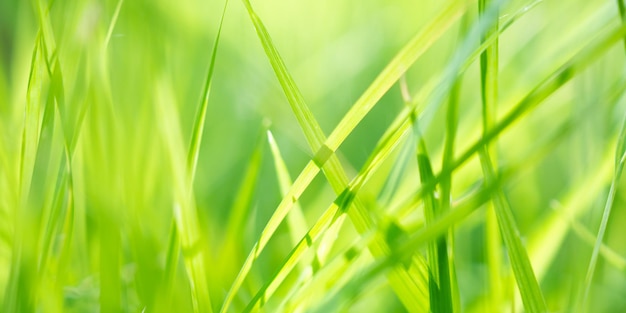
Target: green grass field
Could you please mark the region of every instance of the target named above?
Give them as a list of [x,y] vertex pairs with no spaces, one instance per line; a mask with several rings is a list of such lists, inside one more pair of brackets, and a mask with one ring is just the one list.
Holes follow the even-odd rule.
[[318,1],[82,0],[0,0],[0,312],[626,312],[626,183],[621,175],[626,158],[626,3],[622,0],[452,0],[438,1],[380,0]]

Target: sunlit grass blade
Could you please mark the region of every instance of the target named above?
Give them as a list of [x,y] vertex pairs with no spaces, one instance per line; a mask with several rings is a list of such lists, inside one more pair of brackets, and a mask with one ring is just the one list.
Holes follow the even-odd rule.
[[[453,308],[451,296],[450,276],[447,251],[448,251],[446,236],[441,236],[428,244],[428,251],[427,255],[429,264],[429,280],[430,310],[433,312],[451,312]],[[418,145],[417,160],[420,174],[420,178],[423,184],[430,183],[434,177],[430,160],[426,148],[424,140],[420,139]],[[434,194],[435,191],[427,193],[424,197],[424,213],[427,226],[436,220],[440,212],[439,204]],[[412,127],[418,127],[417,125]]]
[[[553,208],[562,218],[566,220],[569,225],[571,229],[581,240],[589,245],[589,247],[593,248],[597,239],[594,234],[589,231],[586,227],[563,212],[563,208],[559,206]],[[599,255],[603,257],[606,262],[616,269],[625,273],[626,269],[626,258],[621,255],[610,247],[603,243],[600,248]]]
[[[488,205],[485,222],[486,234],[486,257],[489,270],[489,289],[491,296],[491,310],[498,311],[502,309],[503,297],[503,272],[502,257],[500,253],[502,244],[501,239],[501,235],[495,209],[492,205]],[[496,110],[498,98],[498,73],[499,69],[498,52],[498,38],[480,54],[480,68],[481,86],[483,134],[487,133],[492,126],[496,118]],[[486,158],[485,162],[492,163],[495,167],[499,166],[493,160],[497,160],[497,142],[492,142],[491,147],[485,146],[486,153],[480,153],[481,160]],[[484,0],[478,0],[478,9],[480,18],[484,17],[487,6],[490,1]],[[499,26],[497,22],[485,34],[481,36],[481,41],[485,43],[485,38],[494,33],[498,32]],[[484,171],[494,170],[484,168]],[[497,11],[495,15],[499,15]]]
[[[571,120],[560,127],[552,134],[540,142],[535,149],[531,149],[529,153],[521,158],[519,163],[514,164],[504,167],[499,171],[501,174],[498,178],[501,184],[514,181],[519,176],[533,168],[551,151],[555,148],[557,143],[561,142],[566,135],[570,134],[575,127],[580,121],[580,117],[579,119]],[[493,193],[497,187],[493,186],[488,190],[484,190],[476,192],[461,202],[456,205],[464,208],[465,212],[454,212],[459,219],[458,224],[469,214],[474,210],[478,210],[484,202],[489,201],[489,193]],[[443,233],[444,226],[439,225],[437,220],[435,223]],[[381,226],[380,231],[384,232],[389,226]],[[430,242],[427,238],[420,242],[423,244]],[[336,290],[342,289],[341,287],[337,287]],[[592,105],[587,109],[593,109]],[[417,205],[415,205],[414,209],[417,209]],[[416,228],[420,231],[421,227]],[[450,224],[446,224],[451,228]],[[436,236],[431,234],[428,236]],[[349,250],[354,250],[354,247]]]
[[232,264],[232,260],[241,258],[240,254],[245,253],[237,243],[243,242],[244,238],[243,234],[247,223],[246,219],[250,214],[252,208],[254,197],[254,193],[258,182],[258,178],[262,163],[262,157],[266,133],[262,131],[255,148],[248,162],[247,168],[238,190],[235,194],[235,200],[230,210],[230,214],[228,220],[225,230],[225,237],[220,250],[220,254],[222,262],[220,268],[225,270],[230,267],[235,267],[230,270],[236,272],[236,267]]
[[[215,65],[220,38],[228,4],[228,0],[225,0],[215,40],[211,52],[211,56],[200,103],[195,116],[191,138],[190,145],[187,151],[186,164],[186,178],[189,182],[189,187],[192,188],[196,172],[200,148],[206,117],[207,108],[212,84]],[[165,288],[165,306],[169,305],[171,287],[175,274],[176,266],[178,262],[178,256],[180,248],[180,241],[177,220],[175,216],[170,227],[168,246],[163,283]],[[115,12],[119,12],[119,8],[123,0],[120,0]],[[109,28],[112,32],[113,25]]]
[[[277,175],[280,190],[283,197],[289,192],[289,189],[293,183],[277,143],[273,136],[271,131],[267,130],[267,137],[268,141],[274,160],[274,164]],[[293,207],[287,216],[287,222],[290,229],[290,236],[292,244],[296,245],[304,234],[306,229],[308,229],[307,223],[299,203],[295,203]]]
[[[603,212],[595,243],[593,248],[584,283],[584,289],[580,308],[582,312],[588,310],[589,294],[592,286],[594,274],[598,258],[609,220],[616,194],[616,190],[626,161],[626,118],[622,122],[621,130],[619,135],[614,158],[615,159],[613,177],[610,186],[609,192]],[[622,23],[622,25],[626,25],[626,23]]]
[[[253,311],[258,305],[262,306],[269,298],[304,254],[308,248],[314,246],[319,237],[338,221],[358,196],[358,192],[369,177],[393,151],[396,145],[388,143],[396,143],[401,141],[401,138],[393,137],[384,138],[379,143],[372,156],[356,177],[352,181],[347,189],[342,192],[316,222],[309,231],[300,241],[297,246],[293,249],[285,262],[270,281],[266,283],[247,306],[247,310]],[[414,258],[409,269],[413,277],[417,277],[421,280],[426,281],[423,271],[425,269],[421,259]],[[378,245],[377,249],[381,249],[380,245],[385,244],[382,240],[384,236],[377,236],[370,246],[374,245]],[[422,298],[415,300],[420,300],[424,297],[427,297],[427,287],[422,286],[416,290]],[[416,302],[412,309],[420,308],[420,304]],[[405,136],[405,133],[396,133],[395,135],[401,137]]]
[[211,312],[212,308],[210,303],[207,271],[205,267],[205,252],[208,243],[200,227],[191,185],[187,172],[187,165],[185,161],[185,149],[183,148],[181,131],[170,85],[161,80],[155,91],[159,94],[158,117],[160,121],[162,134],[171,164],[171,170],[173,178],[174,194],[173,212],[179,234],[181,248],[193,294],[192,295],[194,311],[199,312]]
[[[453,312],[452,295],[450,277],[450,269],[448,251],[447,236],[442,236],[433,241],[428,244],[427,254],[429,279],[430,312]],[[416,145],[417,149],[417,161],[420,181],[423,185],[432,183],[434,176],[430,159],[422,133],[416,121],[416,117],[412,114],[411,121],[414,136],[410,139],[417,141]],[[435,221],[443,211],[441,210],[440,203],[435,195],[436,191],[434,188],[432,191],[426,193],[423,198],[425,222],[427,226]],[[400,83],[404,101],[407,106],[411,101],[405,78]]]
[[[326,141],[319,125],[306,105],[299,90],[287,70],[285,65],[273,44],[265,27],[250,5],[249,1],[244,0],[244,3],[267,55],[299,122],[312,149],[315,153],[314,161],[316,166],[321,167],[325,166],[324,170],[331,185],[338,195],[347,185],[347,177],[334,153],[342,142],[367,113],[420,55],[463,13],[465,8],[464,4],[456,1],[452,2],[432,23],[409,42],[372,84]],[[355,204],[356,210],[349,210],[351,219],[357,229],[362,232],[368,229],[371,223],[368,219],[361,205],[356,200]],[[222,311],[227,310],[234,296],[251,266],[252,260],[248,260],[231,288],[224,303]],[[274,216],[279,217],[277,223],[270,222],[267,226],[277,225],[284,217],[288,210],[283,209],[279,206]],[[406,293],[400,290],[401,298],[410,301],[411,292]],[[331,145],[323,145],[323,141],[336,143]],[[274,230],[266,228],[270,237]],[[254,249],[262,248],[260,244]],[[338,137],[333,140],[333,134]],[[405,288],[411,285],[405,284]],[[412,304],[406,307],[414,307]],[[308,165],[303,174],[307,171]],[[411,279],[407,277],[402,279]]]

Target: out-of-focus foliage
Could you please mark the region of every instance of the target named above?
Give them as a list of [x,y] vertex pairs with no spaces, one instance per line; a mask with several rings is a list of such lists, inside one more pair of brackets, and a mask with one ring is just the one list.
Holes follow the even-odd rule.
[[1,0],[0,5],[0,312],[239,312],[243,311],[460,312],[547,311],[620,312],[626,311],[626,214],[622,168],[623,164],[626,70],[622,0],[362,1],[237,1],[163,0]]

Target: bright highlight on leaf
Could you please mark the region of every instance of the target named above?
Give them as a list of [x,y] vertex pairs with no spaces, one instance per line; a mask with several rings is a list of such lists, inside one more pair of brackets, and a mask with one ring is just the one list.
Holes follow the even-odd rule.
[[626,160],[626,70],[624,1],[511,1],[507,0],[385,1],[145,1],[0,0],[0,269],[0,312],[619,312],[626,311],[625,278],[623,170]]

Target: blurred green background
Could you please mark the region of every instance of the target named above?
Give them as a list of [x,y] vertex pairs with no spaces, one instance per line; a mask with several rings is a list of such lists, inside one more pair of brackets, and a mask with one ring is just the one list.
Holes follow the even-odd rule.
[[[1,0],[0,5],[0,298],[4,311],[73,312],[110,311],[169,311],[158,300],[171,292],[171,306],[178,312],[192,311],[191,293],[182,258],[171,281],[164,279],[178,175],[186,166],[175,161],[186,157],[224,3],[220,1],[114,0]],[[624,46],[618,42],[546,100],[497,137],[498,165],[516,165],[514,177],[504,184],[520,234],[532,261],[550,311],[569,312],[576,307],[610,184],[616,140],[626,107],[621,95],[608,96],[624,77]],[[226,12],[192,192],[202,241],[212,308],[218,310],[239,269],[282,197],[265,130],[271,129],[293,180],[313,156],[262,47],[246,9],[239,1],[230,1]],[[447,1],[372,0],[314,1],[266,0],[252,3],[324,133],[328,135],[398,51],[438,13]],[[499,118],[524,95],[600,33],[603,26],[620,24],[615,1],[543,1],[531,7],[499,37]],[[623,312],[626,308],[626,230],[625,189],[620,183],[605,238],[606,252],[601,255],[591,291],[592,312]],[[455,225],[455,262],[463,311],[483,311],[490,296],[485,245],[485,210],[480,210]],[[392,87],[336,152],[351,179],[363,167],[382,135],[404,107],[400,86]],[[411,93],[417,93],[447,68],[464,40],[477,46],[479,37],[463,36],[458,21],[407,70],[406,81]],[[457,151],[463,151],[481,137],[480,68],[476,60],[461,77]],[[260,287],[269,280],[291,250],[290,229],[282,225],[259,259],[234,302],[233,311],[241,311]],[[336,197],[323,175],[318,176],[299,199],[309,228]],[[389,312],[406,310],[383,278],[374,290],[352,304],[351,311]],[[440,169],[445,131],[445,105],[440,106],[422,132],[436,172]],[[375,216],[386,214],[380,193],[395,162],[392,158],[367,183],[361,194]],[[479,159],[475,157],[453,174],[453,200],[461,199],[482,180]],[[414,156],[403,170],[392,200],[413,194],[421,184]],[[521,310],[505,250],[502,246],[504,308]],[[337,254],[360,237],[348,221],[344,224],[333,249]],[[298,289],[294,272],[263,310],[278,310],[281,298]],[[227,238],[237,199],[244,199],[244,218],[236,238]],[[528,1],[507,1],[500,13],[501,22],[532,4]],[[551,220],[562,226],[563,239],[547,251],[532,248],[554,236]],[[255,167],[255,152],[261,156],[248,200],[241,191],[247,171]],[[421,210],[406,218],[396,217],[400,225],[421,225]],[[471,1],[465,16],[471,26],[477,21],[477,5]],[[69,168],[65,156],[68,138],[76,143]],[[352,265],[358,270],[374,260],[366,252],[362,263]],[[565,133],[545,146],[540,144],[559,130]],[[52,95],[54,99],[47,125],[43,116]],[[162,102],[171,107],[164,114],[159,108]],[[545,150],[535,162],[528,156]],[[179,146],[168,145],[168,133]],[[119,4],[119,18],[111,24]],[[59,63],[46,64],[45,58]]]

